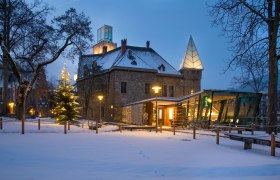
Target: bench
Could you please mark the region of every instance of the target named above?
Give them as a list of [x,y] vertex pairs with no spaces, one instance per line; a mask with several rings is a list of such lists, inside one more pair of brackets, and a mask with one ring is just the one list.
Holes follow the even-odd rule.
[[233,132],[233,130],[238,132],[238,134],[242,134],[242,131],[251,131],[251,134],[254,135],[254,128],[245,127],[231,126],[213,126],[217,129],[221,129],[222,130],[229,131],[230,134],[232,130]]
[[271,148],[271,156],[275,156],[275,147],[280,148],[280,141],[276,141],[275,139],[275,135],[273,134],[272,133],[271,138],[267,138],[255,136],[256,137],[252,136],[241,135],[229,133],[225,133],[225,135],[229,137],[232,140],[240,141],[244,142],[244,148],[245,150],[250,149],[252,149],[252,144],[257,144],[261,145],[270,146]]
[[132,125],[128,125],[126,126],[122,126],[123,129],[129,129],[130,131],[135,130],[150,130],[150,133],[153,129],[154,130],[157,128],[154,126],[140,126],[134,125],[136,126]]

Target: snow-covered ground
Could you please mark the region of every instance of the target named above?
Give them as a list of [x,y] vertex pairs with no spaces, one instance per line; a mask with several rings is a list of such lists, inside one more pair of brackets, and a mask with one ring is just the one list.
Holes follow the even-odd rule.
[[220,138],[220,145],[215,144],[215,136],[197,135],[197,139],[193,140],[191,133],[178,133],[174,136],[171,132],[158,133],[146,131],[112,131],[118,128],[112,125],[108,126],[102,126],[98,135],[93,131],[86,128],[76,127],[71,126],[71,130],[67,134],[63,134],[63,126],[54,125],[51,120],[45,119],[49,124],[43,122],[40,131],[37,130],[37,123],[30,119],[26,123],[26,135],[20,135],[20,122],[10,119],[4,122],[4,129],[0,131],[0,179],[6,180],[13,179],[28,180],[73,179],[182,179],[232,179],[236,180],[275,179],[280,180],[280,150],[276,148],[276,157],[270,156],[270,147],[266,146],[254,145],[252,150],[243,150],[243,143],[225,138]]

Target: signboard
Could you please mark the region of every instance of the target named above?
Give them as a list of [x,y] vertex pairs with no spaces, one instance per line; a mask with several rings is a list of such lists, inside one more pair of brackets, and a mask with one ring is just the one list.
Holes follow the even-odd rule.
[[210,108],[211,104],[211,99],[210,95],[206,95],[208,96],[203,96],[202,98],[202,102],[203,108]]

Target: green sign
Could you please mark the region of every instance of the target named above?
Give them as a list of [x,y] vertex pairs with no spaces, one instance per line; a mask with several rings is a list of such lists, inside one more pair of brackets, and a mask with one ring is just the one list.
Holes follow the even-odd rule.
[[211,100],[210,95],[206,96],[203,96],[202,98],[202,102],[203,108],[210,108],[211,104]]

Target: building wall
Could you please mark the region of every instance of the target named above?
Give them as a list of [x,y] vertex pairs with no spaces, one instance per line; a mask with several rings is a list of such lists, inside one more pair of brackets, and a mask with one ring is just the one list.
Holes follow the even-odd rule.
[[[169,98],[170,86],[174,86],[174,97],[180,97],[186,95],[186,92],[190,92],[193,87],[194,86],[190,86],[189,78],[190,77],[186,78],[182,76],[166,75],[159,74],[155,72],[149,72],[139,71],[128,69],[123,70],[117,69],[106,73],[82,79],[77,81],[78,89],[78,94],[80,97],[80,102],[83,107],[83,111],[84,118],[95,119],[100,119],[99,101],[97,99],[98,94],[104,94],[104,101],[102,102],[102,106],[104,109],[104,117],[101,118],[106,121],[111,121],[122,122],[122,106],[133,102],[155,97],[155,95],[151,88],[155,85],[167,85],[167,96]],[[126,81],[126,93],[121,93],[121,83]],[[150,93],[145,95],[145,86],[146,82],[150,84]],[[199,81],[199,83],[195,83],[196,88],[200,90],[200,79],[198,79],[193,81]],[[87,108],[85,108],[85,99],[89,99],[89,104]],[[90,91],[90,94],[86,96],[85,94]],[[158,96],[162,96],[161,91]],[[86,89],[82,87],[88,87]]]
[[190,94],[194,92],[200,91],[201,89],[201,88],[202,70],[192,69],[185,69],[181,70],[182,75],[183,73],[184,79],[184,94]]

